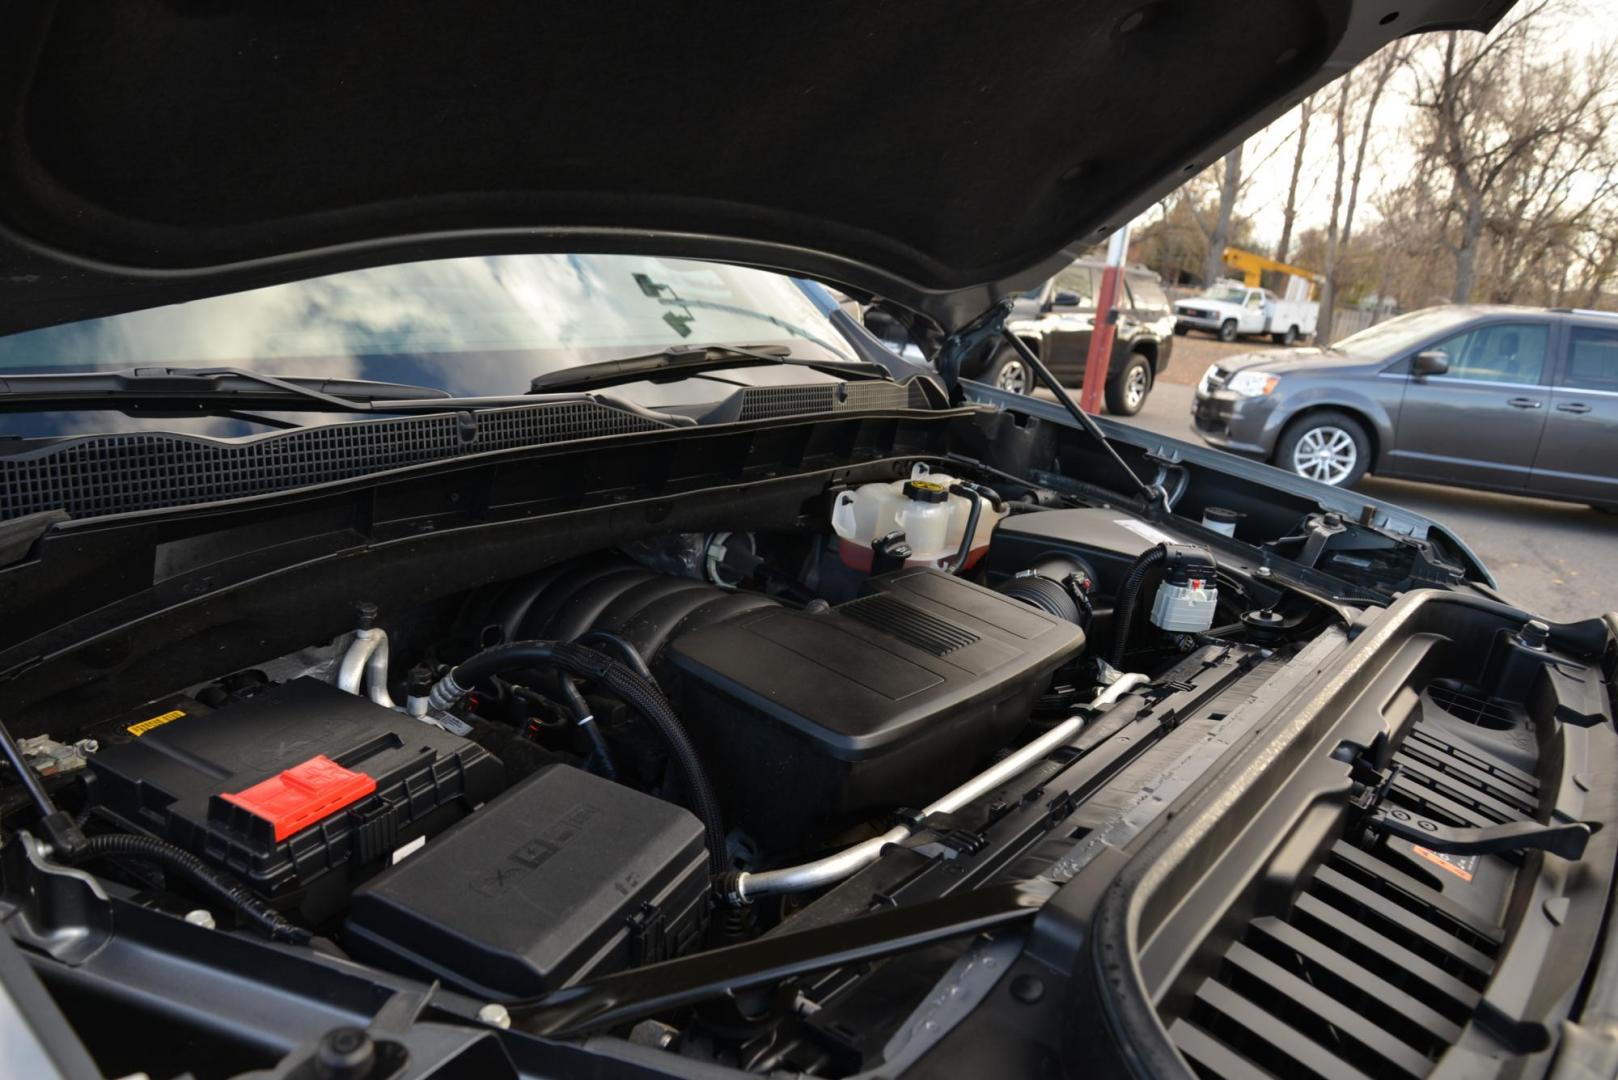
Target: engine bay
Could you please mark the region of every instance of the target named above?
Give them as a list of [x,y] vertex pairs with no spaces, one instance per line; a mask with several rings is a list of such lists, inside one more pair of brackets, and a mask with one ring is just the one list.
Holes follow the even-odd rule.
[[[414,608],[351,596],[352,630],[217,678],[181,686],[125,713],[19,743],[45,798],[8,788],[5,817],[35,875],[56,864],[122,905],[216,932],[251,937],[463,997],[481,1020],[557,1038],[604,1032],[696,1062],[841,1077],[890,1059],[935,987],[983,947],[962,931],[1006,916],[973,910],[998,896],[1009,911],[1044,901],[1032,883],[1066,881],[1104,848],[1119,846],[1184,794],[1246,730],[1229,719],[1343,619],[1342,606],[1220,543],[1241,515],[1204,511],[1203,525],[1147,516],[985,472],[914,461],[894,479],[828,485],[791,529],[647,533]],[[739,947],[803,948],[917,903],[956,904],[933,947],[883,960],[779,969],[773,977],[724,975]],[[636,972],[710,961],[708,993],[627,989]],[[71,956],[42,910],[30,925],[52,957]],[[1299,535],[1328,549],[1329,524],[1312,518]],[[94,1014],[117,1006],[82,992],[78,1005]],[[1488,670],[1540,662],[1503,654]],[[1512,763],[1524,777],[1536,768],[1532,754]]]

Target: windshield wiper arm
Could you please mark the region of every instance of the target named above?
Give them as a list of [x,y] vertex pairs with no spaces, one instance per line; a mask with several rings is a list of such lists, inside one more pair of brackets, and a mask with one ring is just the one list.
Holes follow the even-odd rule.
[[317,377],[284,377],[233,367],[191,368],[146,367],[119,371],[11,375],[0,379],[0,406],[29,403],[49,403],[78,400],[188,400],[261,401],[265,399],[305,399],[329,409],[364,413],[378,408],[378,403],[434,401],[453,397],[447,390],[410,384]]
[[582,389],[672,371],[695,371],[736,366],[740,363],[761,363],[806,367],[838,374],[873,374],[888,378],[890,374],[876,365],[853,361],[822,361],[793,356],[788,347],[776,345],[677,345],[666,349],[563,368],[534,377],[530,384],[530,392],[540,392],[557,388]]

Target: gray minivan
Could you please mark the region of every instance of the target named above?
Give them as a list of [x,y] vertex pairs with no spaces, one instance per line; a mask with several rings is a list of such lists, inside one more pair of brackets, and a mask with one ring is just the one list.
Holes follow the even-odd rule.
[[1351,485],[1366,473],[1581,502],[1618,509],[1618,314],[1558,308],[1456,305],[1419,310],[1376,325],[1329,346],[1246,354],[1213,364],[1200,381],[1192,409],[1194,428],[1212,446],[1263,459],[1302,476],[1337,486]]

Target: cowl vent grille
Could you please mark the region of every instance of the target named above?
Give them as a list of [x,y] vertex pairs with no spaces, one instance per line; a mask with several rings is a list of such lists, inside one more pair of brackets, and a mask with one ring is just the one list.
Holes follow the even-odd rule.
[[[468,439],[458,412],[336,423],[228,442],[168,433],[122,433],[74,439],[0,458],[0,521],[54,509],[85,517],[215,502],[370,475],[387,470],[487,452],[587,438],[632,434],[663,428],[657,420],[591,401],[578,400],[475,412],[476,429]],[[740,421],[831,412],[924,408],[928,401],[921,385],[876,380],[859,383],[752,388],[744,392]]]
[[918,383],[900,384],[879,380],[875,381],[817,385],[749,388],[744,393],[739,416],[740,421],[747,421],[813,413],[851,410],[872,411],[927,407],[925,392]]
[[165,433],[113,434],[78,439],[0,459],[0,521],[56,508],[83,517],[220,501],[357,477],[392,469],[497,450],[552,443],[586,437],[619,435],[659,429],[657,421],[588,401],[568,401],[477,413],[476,434],[468,441],[456,413],[332,424],[263,436],[246,442],[229,443]]

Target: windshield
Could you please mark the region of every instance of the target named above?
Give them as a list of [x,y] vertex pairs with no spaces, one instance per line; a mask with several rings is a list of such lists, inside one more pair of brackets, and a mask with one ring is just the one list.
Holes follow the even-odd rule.
[[1371,359],[1390,359],[1412,348],[1431,337],[1472,318],[1474,313],[1460,308],[1436,307],[1409,313],[1369,327],[1333,343],[1334,350]]
[[1209,288],[1201,294],[1204,298],[1238,304],[1244,303],[1248,291],[1241,286],[1229,285],[1218,285]]
[[796,281],[769,272],[680,259],[606,255],[514,255],[440,260],[360,270],[0,338],[0,371],[15,373],[106,370],[162,366],[235,366],[279,374],[381,380],[436,386],[460,397],[523,393],[533,377],[567,367],[678,346],[726,344],[787,344],[798,354],[817,360],[853,360],[838,331]]

